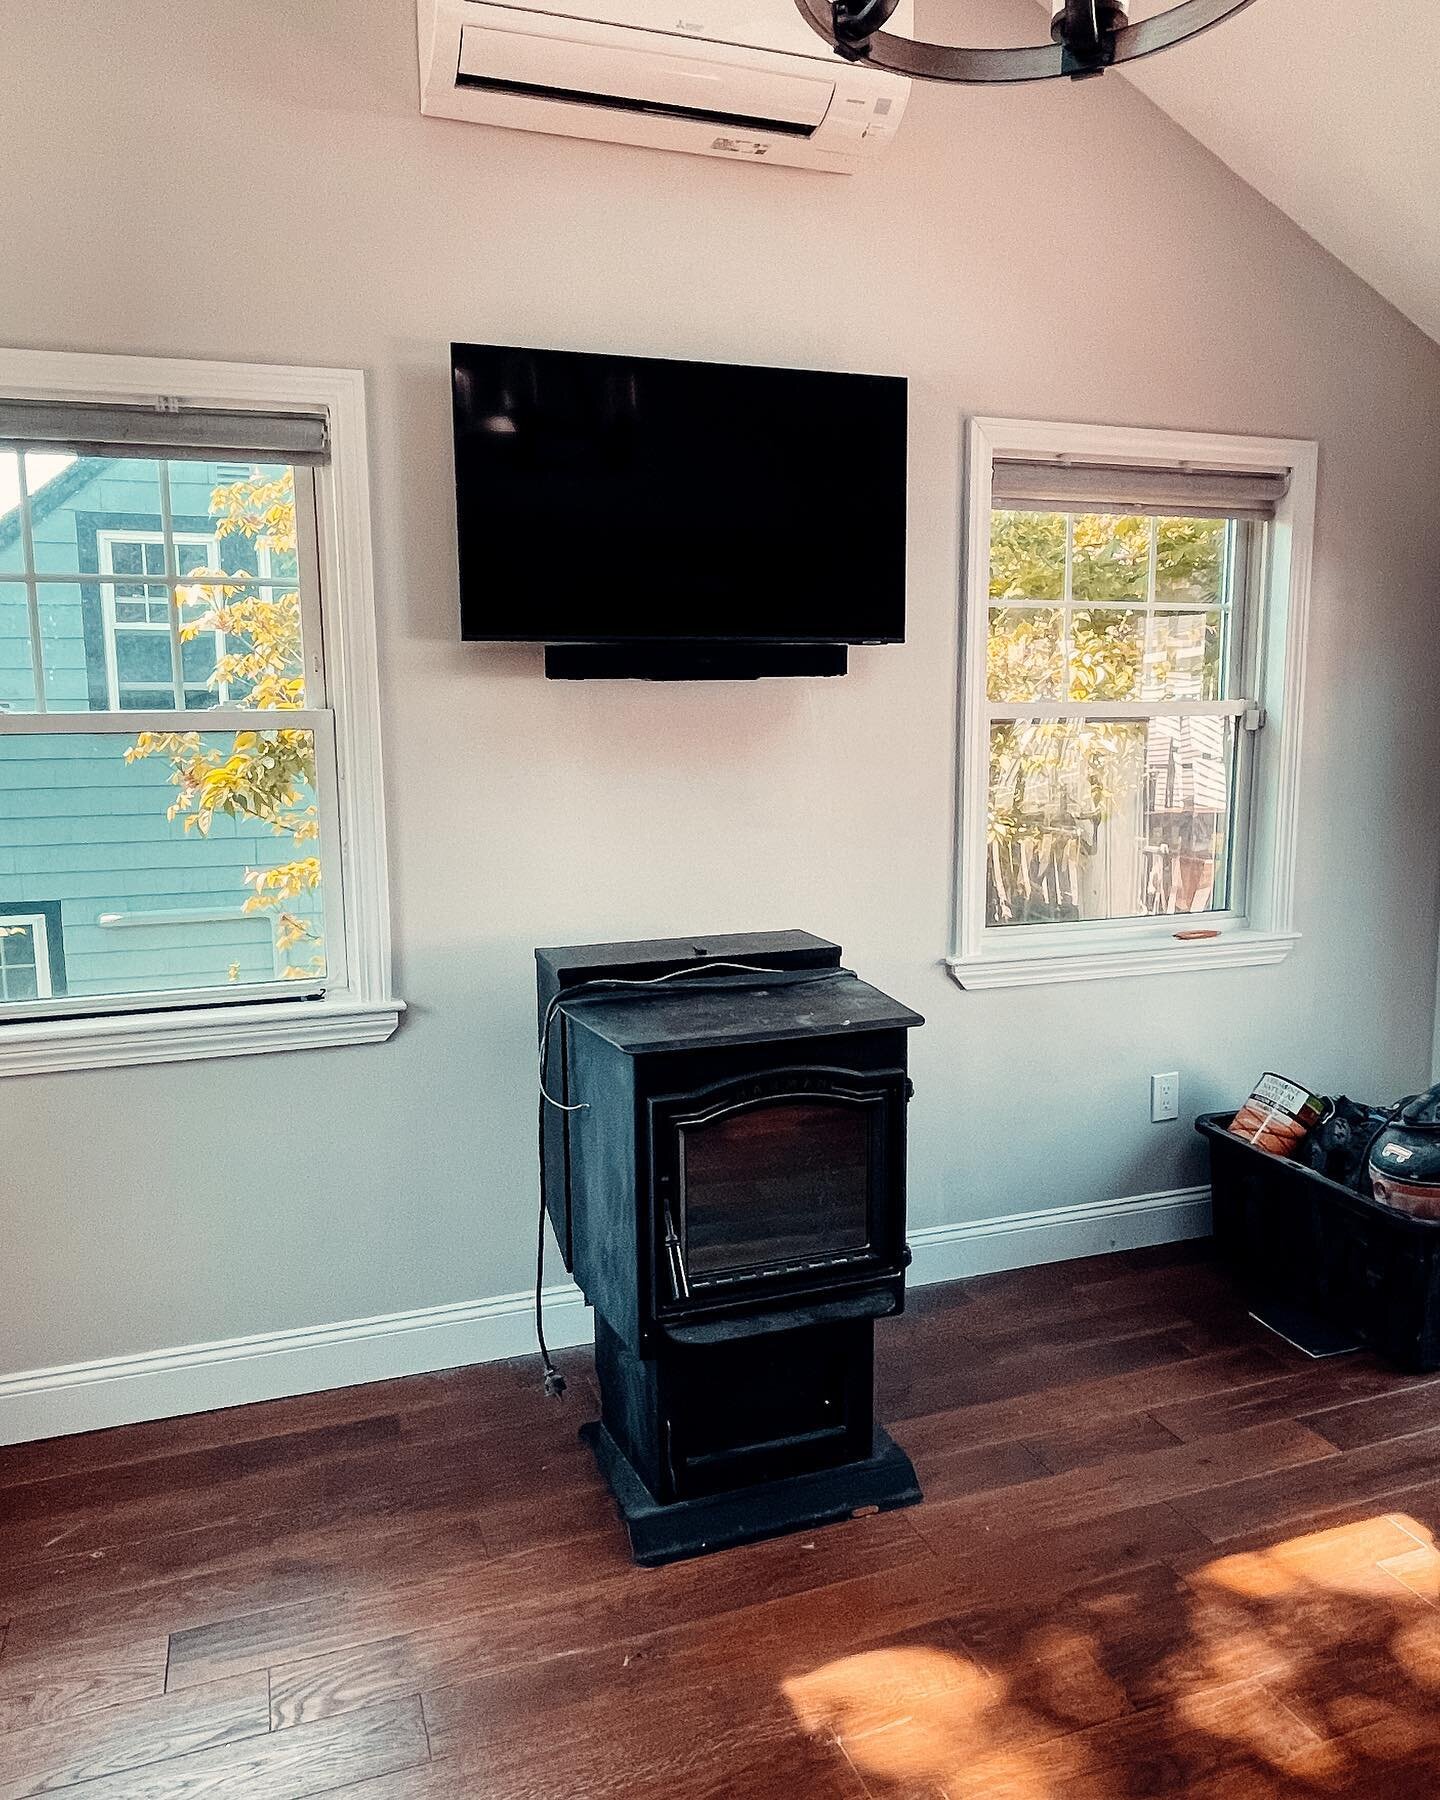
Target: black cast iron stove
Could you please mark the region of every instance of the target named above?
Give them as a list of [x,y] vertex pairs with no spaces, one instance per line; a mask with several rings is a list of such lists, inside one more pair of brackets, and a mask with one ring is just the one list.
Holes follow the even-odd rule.
[[906,1033],[924,1020],[841,967],[839,946],[796,931],[537,950],[543,1078],[542,1180],[545,1203],[566,1263],[594,1310],[601,1420],[582,1428],[620,1505],[637,1562],[649,1565],[920,1500],[913,1466],[873,1418],[873,1322],[903,1311],[905,1244]]

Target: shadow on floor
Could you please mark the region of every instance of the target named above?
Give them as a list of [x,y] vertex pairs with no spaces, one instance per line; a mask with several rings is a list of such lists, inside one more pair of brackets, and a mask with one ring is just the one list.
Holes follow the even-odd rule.
[[785,1695],[805,1730],[836,1738],[876,1800],[1123,1800],[1162,1795],[1208,1800],[1266,1800],[1270,1796],[1419,1797],[1440,1791],[1440,1565],[1431,1522],[1398,1512],[1178,1568],[1154,1567],[1103,1582],[1045,1608],[1000,1608],[826,1664],[782,1683]]

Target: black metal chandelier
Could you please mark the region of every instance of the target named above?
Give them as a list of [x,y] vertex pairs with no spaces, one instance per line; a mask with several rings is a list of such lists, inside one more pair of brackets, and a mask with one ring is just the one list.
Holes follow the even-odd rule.
[[1051,44],[1016,48],[973,48],[926,43],[884,31],[900,0],[795,0],[807,22],[840,56],[913,78],[961,83],[1026,82],[1062,77],[1078,79],[1103,73],[1106,68],[1156,53],[1180,43],[1240,12],[1254,0],[1184,0],[1161,14],[1132,24],[1128,17],[1129,0],[1052,0]]

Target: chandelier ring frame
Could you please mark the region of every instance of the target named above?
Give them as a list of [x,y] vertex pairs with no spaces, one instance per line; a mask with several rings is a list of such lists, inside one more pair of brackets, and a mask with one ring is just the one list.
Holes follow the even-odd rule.
[[[974,48],[927,43],[877,28],[894,10],[895,0],[859,5],[853,0],[794,0],[799,12],[823,40],[843,58],[913,79],[968,84],[1021,83],[1066,77],[1081,78],[1164,51],[1226,21],[1252,5],[1254,0],[1186,0],[1153,17],[1127,24],[1104,36],[1095,56],[1078,56],[1062,42],[1015,48]],[[837,13],[861,16],[861,30],[849,40],[837,30]],[[865,32],[862,19],[867,14],[876,18],[877,29]]]

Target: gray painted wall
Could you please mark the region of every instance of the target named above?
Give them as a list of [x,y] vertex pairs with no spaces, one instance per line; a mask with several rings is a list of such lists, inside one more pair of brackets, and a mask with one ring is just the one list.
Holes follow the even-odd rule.
[[[534,1233],[532,945],[581,939],[798,925],[841,939],[854,966],[930,1016],[915,1045],[912,1219],[927,1224],[1178,1186],[1203,1177],[1188,1127],[1148,1124],[1148,1072],[1180,1068],[1187,1115],[1240,1094],[1264,1067],[1377,1096],[1419,1086],[1430,1058],[1437,934],[1436,658],[1431,631],[1440,562],[1440,351],[1120,81],[1009,92],[920,91],[889,161],[850,181],[421,120],[410,0],[263,0],[177,19],[169,0],[97,8],[34,0],[0,25],[7,176],[0,188],[0,340],[23,345],[355,364],[369,370],[399,983],[412,1011],[388,1047],[19,1080],[4,1086],[2,1371],[437,1303],[523,1287]],[[1298,895],[1304,943],[1280,969],[964,995],[941,970],[950,920],[961,420],[975,411],[1317,437],[1323,451]],[[708,688],[544,684],[538,651],[458,644],[445,349],[451,336],[903,372],[913,380],[912,623],[906,646],[857,651],[847,681]],[[268,211],[265,232],[226,216],[226,195],[251,192]]]

